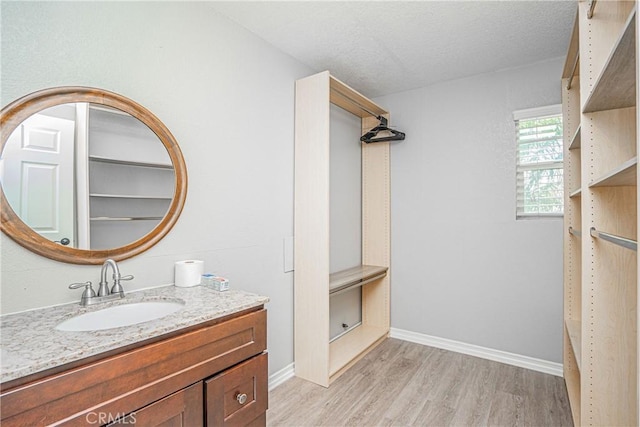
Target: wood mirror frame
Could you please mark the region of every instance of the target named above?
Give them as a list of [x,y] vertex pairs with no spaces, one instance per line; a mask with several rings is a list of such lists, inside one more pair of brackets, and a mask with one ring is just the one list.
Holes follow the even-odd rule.
[[89,250],[72,248],[60,245],[41,236],[24,223],[9,204],[3,189],[0,186],[0,229],[15,242],[27,249],[42,256],[58,261],[75,264],[100,264],[106,259],[123,260],[144,252],[160,241],[171,229],[176,222],[183,208],[187,191],[187,174],[186,165],[177,141],[163,123],[145,107],[121,95],[104,90],[86,87],[59,87],[34,92],[11,103],[0,111],[0,152],[1,154],[10,135],[25,119],[42,110],[54,106],[69,103],[84,102],[108,106],[121,110],[136,118],[149,127],[157,136],[167,150],[174,168],[175,176],[175,187],[172,201],[166,214],[153,230],[138,240],[118,248],[101,250]]

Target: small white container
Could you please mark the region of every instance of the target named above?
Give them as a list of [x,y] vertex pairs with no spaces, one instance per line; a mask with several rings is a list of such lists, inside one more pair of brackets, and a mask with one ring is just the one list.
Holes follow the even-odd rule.
[[213,278],[213,288],[218,291],[225,291],[229,290],[229,281],[225,278],[217,276]]
[[216,276],[213,274],[207,273],[202,275],[201,284],[204,285],[209,286],[213,286],[213,280]]
[[208,273],[203,275],[202,276],[202,285],[211,286],[217,291],[225,291],[229,290],[229,283],[228,279]]

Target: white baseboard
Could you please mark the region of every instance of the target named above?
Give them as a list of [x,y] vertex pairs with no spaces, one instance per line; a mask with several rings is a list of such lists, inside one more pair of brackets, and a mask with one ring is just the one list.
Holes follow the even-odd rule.
[[268,383],[268,390],[270,391],[272,390],[289,379],[295,376],[294,363],[290,363],[292,364],[286,366],[280,370],[269,376]]
[[[563,368],[562,364],[493,349],[428,335],[395,328],[390,328],[390,337],[442,349],[478,357],[536,371],[562,377],[563,375]],[[291,363],[268,377],[268,391],[272,390],[289,379],[295,376],[294,363]]]
[[482,358],[507,364],[561,377],[563,376],[563,368],[562,364],[503,351],[447,339],[395,328],[390,328],[390,337],[402,340],[433,347]]

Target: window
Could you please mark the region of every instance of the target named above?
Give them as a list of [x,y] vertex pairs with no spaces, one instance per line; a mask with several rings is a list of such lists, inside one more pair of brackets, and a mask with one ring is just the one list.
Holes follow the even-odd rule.
[[517,159],[516,175],[517,187],[517,199],[516,208],[517,218],[554,217],[562,216],[564,199],[563,192],[563,137],[561,105],[555,105],[544,107],[515,111],[514,116],[516,127]]

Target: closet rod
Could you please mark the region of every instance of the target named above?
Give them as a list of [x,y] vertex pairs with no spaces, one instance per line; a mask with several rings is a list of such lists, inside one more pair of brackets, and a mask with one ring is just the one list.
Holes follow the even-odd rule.
[[383,272],[376,275],[367,279],[351,282],[335,288],[329,291],[330,296],[333,296],[351,289],[355,287],[360,287],[379,279],[383,278],[387,273],[386,268]]
[[366,108],[354,101],[346,95],[334,88],[329,89],[339,95],[344,99],[346,100],[363,111],[379,119],[382,115],[377,114]]
[[578,237],[582,237],[582,235],[581,231],[573,229],[573,227],[569,227],[569,233],[573,235]]
[[579,53],[577,53],[576,56],[572,70],[572,71],[567,84],[566,89],[569,90],[571,89],[572,82],[576,72],[579,61]]
[[590,19],[593,17],[593,13],[596,5],[597,0],[589,0],[588,6],[589,6],[587,13],[587,18]]
[[632,250],[637,251],[637,242],[633,240],[618,236],[608,233],[599,231],[593,227],[590,230],[591,237],[600,238],[615,244]]

